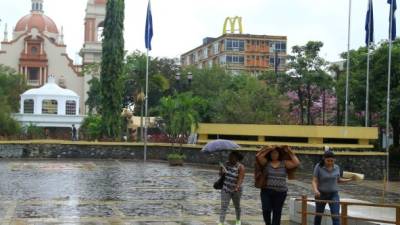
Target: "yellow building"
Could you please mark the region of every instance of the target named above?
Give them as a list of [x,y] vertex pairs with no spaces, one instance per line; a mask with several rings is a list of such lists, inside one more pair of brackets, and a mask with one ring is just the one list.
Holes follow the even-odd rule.
[[[243,34],[242,21],[241,17],[228,18],[224,22],[223,33],[220,37],[214,38],[207,37],[203,39],[203,44],[185,53],[181,57],[181,67],[194,66],[198,68],[209,68],[216,65],[226,68],[235,74],[242,72],[249,72],[255,74],[268,70],[277,70],[281,71],[285,69],[287,50],[287,36],[281,36],[260,35],[248,34]],[[238,28],[235,27],[238,23]]]

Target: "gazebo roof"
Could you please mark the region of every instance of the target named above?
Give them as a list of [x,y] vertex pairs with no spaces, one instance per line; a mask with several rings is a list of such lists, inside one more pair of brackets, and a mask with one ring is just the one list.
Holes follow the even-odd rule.
[[80,98],[78,97],[80,96],[73,91],[68,89],[64,89],[58,86],[55,82],[55,81],[54,77],[50,76],[48,79],[48,83],[39,88],[36,88],[28,90],[21,95],[22,97],[29,96],[43,96],[62,97],[69,97]]

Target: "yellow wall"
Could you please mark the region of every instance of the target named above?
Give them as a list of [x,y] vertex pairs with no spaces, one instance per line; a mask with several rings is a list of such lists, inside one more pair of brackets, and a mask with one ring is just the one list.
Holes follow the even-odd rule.
[[[378,129],[374,127],[367,128],[363,127],[351,127],[329,126],[311,126],[289,125],[265,125],[243,124],[207,124],[201,123],[197,131],[199,135],[198,143],[203,143],[208,141],[208,135],[227,135],[250,136],[256,136],[258,141],[251,141],[237,140],[236,143],[244,145],[259,145],[282,144],[286,144],[290,146],[309,147],[323,147],[325,144],[331,147],[354,148],[372,148],[373,146],[369,144],[369,140],[376,140],[378,137]],[[268,142],[263,139],[267,136],[280,137],[307,138],[307,142],[298,143],[290,142]],[[359,141],[353,144],[343,143],[324,144],[324,138],[349,139],[355,139]]]

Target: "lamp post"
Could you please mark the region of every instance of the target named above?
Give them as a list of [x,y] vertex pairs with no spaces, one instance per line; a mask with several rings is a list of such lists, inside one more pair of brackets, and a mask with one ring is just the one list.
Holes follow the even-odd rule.
[[191,71],[190,70],[187,74],[187,85],[185,84],[186,82],[182,82],[181,84],[181,73],[179,72],[177,72],[175,76],[176,84],[176,91],[179,92],[181,91],[181,89],[186,87],[190,88],[191,86],[192,81],[193,79],[193,75]]
[[176,88],[177,92],[179,92],[180,86],[180,82],[181,76],[180,72],[177,72],[175,76],[176,84]]
[[191,84],[193,77],[192,72],[189,71],[188,74],[188,82],[189,88],[191,85]]

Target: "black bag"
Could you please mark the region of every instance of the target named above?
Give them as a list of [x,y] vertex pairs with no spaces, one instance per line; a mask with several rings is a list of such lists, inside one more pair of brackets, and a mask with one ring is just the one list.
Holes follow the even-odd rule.
[[225,174],[224,174],[214,183],[213,187],[215,187],[213,188],[218,190],[222,189],[224,182],[225,178]]

